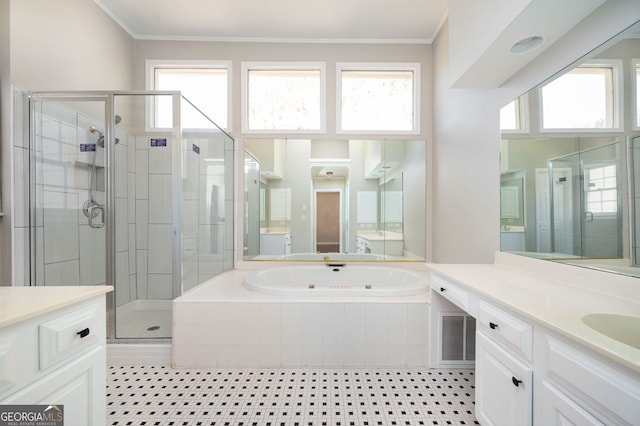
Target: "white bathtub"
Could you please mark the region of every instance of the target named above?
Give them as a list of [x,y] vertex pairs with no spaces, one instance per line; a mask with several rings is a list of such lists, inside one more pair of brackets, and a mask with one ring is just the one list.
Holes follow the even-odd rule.
[[314,265],[312,266],[289,266],[272,268],[254,271],[246,274],[243,280],[243,284],[247,289],[263,294],[283,296],[319,296],[352,297],[369,296],[374,297],[405,296],[417,294],[428,291],[427,276],[421,273],[394,267],[356,265],[336,266]]

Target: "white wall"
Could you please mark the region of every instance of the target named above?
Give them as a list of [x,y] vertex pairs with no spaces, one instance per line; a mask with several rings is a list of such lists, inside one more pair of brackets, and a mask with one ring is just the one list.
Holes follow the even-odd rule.
[[575,61],[592,49],[636,21],[640,19],[640,8],[637,0],[610,0],[503,85],[494,89],[451,89],[448,79],[448,46],[449,42],[448,25],[444,25],[433,46],[434,68],[434,116],[433,120],[434,144],[433,176],[434,182],[432,202],[433,210],[433,261],[441,263],[492,263],[494,253],[499,247],[499,108],[529,89]]
[[31,91],[58,90],[127,90],[132,88],[132,72],[133,42],[130,36],[125,32],[92,1],[80,0],[10,0],[11,38],[11,82]]
[[[12,256],[18,248],[24,248],[23,242],[16,243],[15,238],[24,238],[24,234],[12,229],[17,225],[25,225],[22,208],[15,205],[15,198],[25,190],[20,187],[26,180],[26,169],[13,160],[25,158],[26,149],[19,131],[21,115],[13,116],[13,101],[10,90],[13,85],[31,91],[66,90],[129,90],[133,88],[132,77],[133,40],[92,1],[80,0],[3,0],[0,4],[0,47],[1,59],[0,120],[2,154],[0,158],[2,173],[2,208],[6,216],[0,220],[0,283],[4,285],[22,285],[24,278],[21,272],[18,277],[11,267]],[[14,190],[12,179],[18,183],[18,189]],[[14,216],[17,211],[22,217]]]

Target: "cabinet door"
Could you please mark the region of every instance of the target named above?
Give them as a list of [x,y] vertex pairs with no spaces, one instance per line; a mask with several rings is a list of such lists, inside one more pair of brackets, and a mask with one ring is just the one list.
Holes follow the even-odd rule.
[[604,426],[604,423],[599,421],[583,409],[570,398],[547,381],[543,381],[542,393],[541,410],[542,414],[539,420],[539,424],[547,426],[568,426],[572,425],[579,426]]
[[104,383],[106,382],[106,356],[104,347],[97,347],[74,361],[54,370],[42,379],[30,385],[0,403],[5,404],[25,404],[64,405],[64,426],[101,426],[105,424],[106,412]]
[[483,426],[515,426],[532,424],[532,369],[517,359],[494,342],[482,332],[478,332],[476,336],[476,417]]

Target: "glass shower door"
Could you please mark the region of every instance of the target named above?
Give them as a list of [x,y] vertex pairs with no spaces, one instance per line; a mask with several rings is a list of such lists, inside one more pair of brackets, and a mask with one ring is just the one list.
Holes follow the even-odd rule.
[[549,165],[553,226],[553,251],[561,257],[594,258],[604,259],[621,258],[623,249],[622,238],[622,195],[619,161],[619,143],[615,142],[582,150],[578,152],[548,161]]
[[622,197],[619,154],[619,143],[613,143],[581,152],[581,162],[583,189],[582,206],[581,237],[582,257],[605,259],[621,258],[623,254],[622,233]]
[[37,285],[52,286],[85,285],[101,285],[113,283],[107,268],[110,241],[107,237],[109,212],[106,175],[105,127],[108,98],[100,96],[73,97],[31,96],[31,141],[32,161],[30,167],[31,192],[30,197],[31,208],[30,217],[32,234],[31,281]]

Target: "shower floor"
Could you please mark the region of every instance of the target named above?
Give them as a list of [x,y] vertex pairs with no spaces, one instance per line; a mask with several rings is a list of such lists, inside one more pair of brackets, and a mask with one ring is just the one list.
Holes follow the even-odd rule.
[[117,307],[116,312],[116,338],[170,338],[172,335],[172,300],[149,300],[139,299]]

